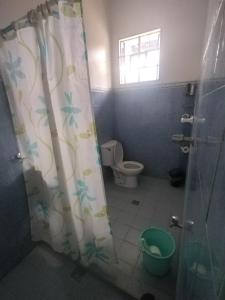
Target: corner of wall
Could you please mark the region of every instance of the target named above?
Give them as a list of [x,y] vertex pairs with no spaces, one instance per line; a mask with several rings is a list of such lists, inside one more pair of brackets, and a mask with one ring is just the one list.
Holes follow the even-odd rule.
[[111,63],[110,65],[111,57],[111,50],[110,37],[109,22],[108,18],[109,10],[108,8],[109,2],[108,0],[83,0],[84,22],[86,32],[87,42],[88,58],[90,81],[91,85],[91,89],[104,90],[111,89]]

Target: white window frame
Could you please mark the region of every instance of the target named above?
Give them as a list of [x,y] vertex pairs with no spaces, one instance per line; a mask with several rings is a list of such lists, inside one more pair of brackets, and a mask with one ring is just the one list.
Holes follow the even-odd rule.
[[[155,82],[159,81],[160,70],[160,58],[161,34],[161,29],[159,28],[154,30],[140,34],[128,37],[129,38],[124,38],[119,40],[119,79],[120,85],[129,85],[142,83],[151,82]],[[130,58],[135,55],[139,55],[145,53],[147,57],[148,52],[159,50],[159,63],[154,66],[151,68],[156,67],[157,69],[156,79],[148,80],[140,80],[140,70],[144,68],[143,67],[139,67],[137,71],[138,73],[138,80],[133,82],[126,82],[126,76],[123,81],[122,79],[121,64],[121,59],[124,59],[129,56]],[[158,47],[154,49],[149,50],[141,51],[140,47],[141,43],[141,37],[148,35],[155,34],[155,33],[159,33],[159,40]],[[134,54],[126,55],[121,55],[121,42],[125,42],[136,38],[138,38],[138,52]],[[145,68],[149,68],[151,67],[147,67]]]

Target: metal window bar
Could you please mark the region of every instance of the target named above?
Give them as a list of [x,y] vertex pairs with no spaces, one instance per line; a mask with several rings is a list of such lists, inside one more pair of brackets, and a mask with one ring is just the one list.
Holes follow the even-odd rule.
[[[156,51],[160,51],[160,35],[161,31],[162,30],[158,29],[154,31],[153,31],[138,35],[133,36],[128,38],[122,39],[119,42],[119,56],[120,62],[119,60],[120,66],[120,70],[121,68],[121,59],[124,59],[124,64],[125,62],[125,58],[128,57],[129,57],[129,65],[131,65],[131,57],[138,55],[140,58],[140,54],[144,54],[145,53],[147,59],[147,55],[149,52]],[[159,33],[158,38],[158,47],[149,50],[141,51],[141,38],[144,36],[155,34],[155,33]],[[126,41],[127,41],[137,38],[138,38],[138,50],[136,53],[128,55],[125,55],[126,47]],[[124,84],[128,83],[127,82],[126,74],[121,75],[121,69],[120,71],[120,83]],[[156,65],[149,67],[145,67],[148,68],[157,68],[157,72],[156,77],[158,78],[155,80],[158,80],[159,76],[159,64],[156,64]],[[140,69],[144,69],[144,67],[139,67],[138,70],[138,81],[136,82],[141,82],[140,79]],[[124,46],[124,55],[121,55],[121,46],[122,42]],[[123,80],[121,80],[121,76],[123,76]]]

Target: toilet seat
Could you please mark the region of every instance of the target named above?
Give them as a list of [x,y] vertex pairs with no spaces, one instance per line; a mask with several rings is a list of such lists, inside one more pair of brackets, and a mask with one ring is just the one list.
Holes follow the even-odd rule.
[[136,175],[140,173],[144,168],[143,164],[140,163],[135,161],[123,161],[118,164],[118,169],[123,173],[129,175]]
[[114,160],[115,164],[114,168],[126,175],[129,175],[134,176],[140,173],[144,168],[143,164],[140,163],[135,161],[123,161],[124,155],[123,148],[121,143],[117,141],[115,145],[114,152]]
[[113,170],[114,180],[116,184],[123,187],[132,188],[136,188],[138,184],[138,175],[143,171],[144,167],[144,165],[138,162],[134,161],[124,161],[123,162],[124,156],[123,148],[121,143],[115,140],[111,140],[100,146],[102,147],[101,148],[102,154],[102,162],[104,166],[111,167]]

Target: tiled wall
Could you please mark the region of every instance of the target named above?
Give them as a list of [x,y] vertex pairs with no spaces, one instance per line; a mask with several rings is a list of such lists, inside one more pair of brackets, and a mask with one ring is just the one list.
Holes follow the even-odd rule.
[[98,140],[99,144],[102,144],[109,140],[113,138],[113,131],[114,123],[113,125],[114,111],[113,104],[112,93],[111,91],[103,90],[92,90],[91,94],[93,111],[94,111],[96,126],[98,136]]
[[[225,293],[224,269],[225,259],[225,255],[224,251],[225,243],[223,238],[225,233],[225,225],[224,220],[225,216],[224,193],[225,161],[225,149],[224,145],[225,129],[225,78],[215,81],[204,81],[202,85],[201,95],[197,111],[197,117],[204,118],[205,122],[197,124],[194,135],[201,139],[198,144],[198,150],[194,152],[192,161],[197,162],[192,164],[191,177],[196,178],[195,185],[190,187],[189,198],[190,203],[187,213],[193,217],[193,219],[198,220],[198,224],[193,233],[198,241],[202,244],[205,249],[205,260],[211,262],[208,282],[203,288],[201,292],[199,286],[196,286],[195,293],[201,293],[202,299],[217,299],[218,295],[214,295],[214,291],[219,291],[220,295],[219,299],[225,299]],[[219,64],[225,63],[224,56],[221,55]],[[225,39],[223,36],[223,43]],[[197,259],[202,260],[199,257]]]
[[1,81],[0,83],[0,132],[1,136],[0,141],[0,278],[17,263],[20,259],[24,257],[31,248],[30,223],[24,181],[22,173],[22,167],[21,162],[11,159],[18,151],[15,135],[13,129],[8,105],[5,93]]
[[[221,25],[224,21],[225,1],[215,3],[215,12],[209,20],[208,26],[211,32],[208,38],[206,51],[205,51],[201,85],[198,102],[196,106],[195,117],[197,118],[193,132],[194,146],[191,156],[191,162],[189,168],[189,178],[187,188],[188,191],[186,200],[185,219],[194,220],[194,225],[191,231],[183,231],[183,247],[180,259],[182,271],[180,275],[180,284],[181,288],[177,299],[183,299],[187,298],[187,289],[192,299],[208,299],[212,300],[225,299],[225,274],[224,270],[225,260],[225,221],[224,189],[225,167],[225,68],[225,57],[224,53],[225,31],[221,29]],[[204,276],[199,276],[194,272],[190,272],[190,267],[191,263],[200,264],[207,270]],[[219,15],[216,10],[220,11]]]
[[193,110],[194,98],[186,96],[186,84],[179,85],[157,86],[138,88],[115,89],[112,93],[105,93],[93,92],[93,104],[96,118],[97,130],[100,144],[104,142],[112,137],[122,142],[126,160],[135,160],[144,164],[145,168],[145,175],[160,177],[167,177],[169,169],[180,167],[185,171],[187,163],[187,155],[184,155],[176,144],[172,143],[171,138],[172,134],[183,133],[188,136],[191,132],[191,127],[187,124],[183,125],[179,122],[183,113],[192,113]]

